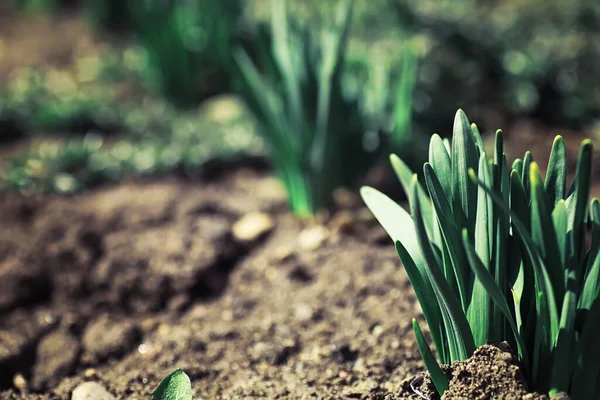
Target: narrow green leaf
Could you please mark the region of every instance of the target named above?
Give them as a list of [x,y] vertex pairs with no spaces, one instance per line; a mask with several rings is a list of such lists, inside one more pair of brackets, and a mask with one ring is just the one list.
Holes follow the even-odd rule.
[[[492,254],[492,249],[493,237],[495,232],[494,227],[494,213],[493,215],[494,206],[492,201],[487,195],[483,189],[478,188],[477,209],[475,231],[475,245],[479,256],[484,262],[489,270]],[[491,187],[493,177],[485,153],[481,153],[479,164],[478,179]]]
[[503,134],[502,130],[497,130],[495,135],[494,160],[494,164],[497,165],[502,165],[502,161],[504,152],[504,147]]
[[511,209],[522,223],[525,224],[525,229],[530,232],[531,214],[529,206],[529,200],[522,183],[520,173],[515,170],[513,170],[510,175],[510,197],[511,195],[510,205]]
[[415,225],[410,214],[399,205],[387,196],[377,190],[370,187],[362,187],[360,191],[361,196],[367,206],[394,242],[400,241],[407,250],[411,257],[417,265],[422,265],[424,262],[420,249],[415,229]]
[[525,194],[526,192],[529,196],[530,190],[529,180],[530,176],[530,166],[533,161],[533,157],[530,151],[527,151],[523,159],[523,170],[522,170],[520,175],[522,179],[522,185],[525,190]]
[[153,393],[152,398],[154,400],[192,400],[192,391],[190,379],[181,369],[178,369],[163,379],[163,380],[158,387]]
[[[492,235],[493,241],[491,247],[494,264],[493,271],[496,283],[507,298],[509,297],[509,286],[507,280],[507,252],[508,240],[510,229],[510,217],[494,207],[494,216],[496,225]],[[502,131],[498,130],[496,134],[496,153],[493,167],[494,175],[493,187],[499,198],[503,199],[506,208],[510,209],[510,181],[508,165],[506,155],[502,153],[503,147]],[[509,336],[509,327],[501,312],[495,305],[492,309],[493,318],[491,323],[497,328],[493,330],[491,340],[498,342]]]
[[[490,338],[491,323],[492,313],[490,299],[481,281],[475,279],[471,293],[471,299],[468,307],[467,316],[472,331],[476,346],[480,346],[486,343]],[[490,269],[491,253],[491,248],[490,248],[494,223],[492,214],[493,204],[483,189],[478,188],[477,215],[475,229],[475,241],[476,251],[480,259],[482,259],[486,268]],[[488,162],[483,152],[480,157],[479,170],[479,179],[489,185],[491,181]]]
[[574,328],[576,312],[577,302],[576,288],[577,284],[576,280],[575,269],[571,267],[567,282],[567,288],[562,307],[560,323],[560,329],[553,354],[553,359],[552,372],[550,386],[550,396],[554,395],[562,391],[566,392],[569,390],[569,386],[571,379],[571,372],[572,368],[571,359],[575,341],[575,332]]
[[[575,183],[575,192],[573,193],[572,212],[572,221],[570,221],[570,227],[573,237],[573,251],[575,258],[575,264],[583,267],[586,250],[586,226],[591,185],[592,153],[592,145],[591,140],[587,139],[582,142],[579,152]],[[578,278],[583,279],[584,271],[578,271]]]
[[483,153],[485,153],[485,147],[479,130],[476,124],[472,122],[471,127],[471,129],[476,146],[478,150],[478,157]]
[[397,145],[404,145],[410,142],[411,138],[410,124],[411,126],[413,95],[414,89],[418,80],[418,57],[415,51],[410,45],[403,45],[402,66],[398,84],[397,85],[394,109],[394,120],[395,124],[393,132],[393,137]]
[[433,168],[443,188],[447,198],[452,198],[452,187],[453,183],[452,178],[452,165],[450,156],[447,152],[440,135],[435,134],[430,138],[429,153],[429,162]]
[[425,163],[424,168],[424,173],[427,187],[437,216],[439,220],[439,226],[444,240],[445,246],[448,250],[452,264],[459,292],[457,295],[461,302],[462,310],[466,312],[470,300],[467,285],[470,281],[469,276],[469,272],[465,265],[465,257],[460,247],[460,243],[457,239],[459,236],[459,229],[453,218],[449,201],[446,197],[443,189],[434,171],[429,163]]
[[439,305],[431,284],[428,279],[425,269],[418,267],[410,255],[400,241],[396,241],[396,250],[407,274],[420,305],[428,325],[439,357],[442,363],[450,363],[451,361],[449,357],[443,321]]
[[580,303],[579,307],[583,309],[589,309],[596,298],[600,297],[600,201],[596,198],[591,202],[590,215],[592,223],[592,242],[590,249],[588,261],[585,275],[583,288],[581,294]]
[[242,49],[237,49],[233,55],[241,71],[241,75],[245,80],[250,89],[254,94],[253,98],[258,102],[258,107],[261,111],[263,115],[263,119],[267,121],[272,128],[264,130],[268,144],[274,150],[276,155],[280,153],[284,155],[283,159],[289,157],[293,157],[294,153],[293,149],[295,145],[289,135],[281,135],[280,132],[287,132],[287,126],[285,129],[279,116],[282,111],[281,106],[273,94],[273,89],[269,87],[260,74],[248,55]]
[[560,265],[567,266],[567,249],[568,231],[567,233],[568,225],[568,215],[565,200],[561,199],[556,204],[552,213],[552,220],[557,241],[560,257]]
[[[297,48],[297,46],[292,45],[289,33],[288,18],[285,0],[271,0],[271,24],[273,36],[273,56],[276,61],[282,75],[285,88],[284,92],[287,98],[286,102],[289,107],[288,111],[292,126],[301,127],[304,125],[302,96],[300,87],[301,73],[298,66],[302,64],[296,55],[292,54],[292,50]],[[298,139],[307,139],[303,137]]]
[[[452,210],[458,218],[465,218],[464,222],[458,219],[459,225],[468,227],[470,232],[474,232],[475,221],[476,217],[477,187],[468,178],[468,169],[478,170],[478,159],[476,147],[469,121],[464,111],[459,109],[455,115],[453,131],[452,150],[451,158],[452,162],[453,186]],[[458,209],[461,209],[464,217],[459,214]]]
[[516,159],[515,159],[512,165],[512,170],[514,170],[518,172],[520,176],[523,170],[523,160],[519,158],[518,158]]
[[562,302],[564,294],[564,273],[565,267],[561,262],[561,258],[555,230],[552,223],[552,219],[547,204],[547,198],[544,192],[539,168],[535,162],[532,162],[530,168],[531,207],[532,211],[531,219],[532,236],[545,262],[548,273],[551,279],[552,285],[558,302]]
[[424,224],[422,211],[420,206],[419,195],[416,176],[414,176],[412,184],[411,201],[411,211],[414,218],[414,222],[421,251],[426,262],[428,276],[441,309],[443,319],[448,338],[450,356],[452,361],[459,360],[463,360],[469,357],[475,349],[473,338],[468,322],[459,301],[451,290],[442,273],[438,260],[431,247]]
[[428,345],[417,321],[413,317],[412,324],[418,346],[425,365],[438,392],[440,396],[447,390],[448,390],[449,384],[448,380]]
[[567,170],[567,153],[565,144],[563,139],[561,136],[557,136],[554,141],[549,161],[545,183],[544,189],[547,194],[553,206],[565,197]]
[[[395,172],[407,196],[409,197],[411,192],[410,186],[414,173],[399,157],[394,154],[390,155],[390,161]],[[433,216],[433,208],[431,202],[427,196],[425,191],[419,182],[418,186],[420,194],[419,198],[421,202],[421,207],[425,215]],[[430,237],[433,237],[434,233],[433,218],[425,220],[427,230]]]
[[508,256],[507,269],[514,307],[514,312],[516,325],[520,333],[524,335],[521,328],[523,323],[523,315],[524,313],[521,306],[523,297],[525,282],[525,272],[521,254],[518,244],[512,236],[510,235],[508,245]]

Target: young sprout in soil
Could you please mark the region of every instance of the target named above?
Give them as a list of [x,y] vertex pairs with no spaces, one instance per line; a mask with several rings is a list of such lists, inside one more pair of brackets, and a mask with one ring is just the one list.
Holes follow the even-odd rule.
[[158,387],[153,393],[152,400],[192,400],[192,391],[190,379],[181,369],[177,369],[162,380],[162,381]]
[[[509,166],[503,147],[502,131],[496,131],[494,155],[488,158],[477,125],[470,124],[464,112],[460,109],[455,116],[452,144],[436,135],[431,138],[428,161],[424,166],[424,186],[402,160],[392,154],[391,163],[410,201],[410,213],[383,194],[369,187],[361,189],[362,198],[392,239],[421,305],[440,363],[447,364],[470,357],[478,345],[508,341],[517,353],[526,375],[535,390],[552,394],[567,392],[573,400],[600,399],[600,341],[595,337],[600,327],[600,200],[589,201],[591,181],[592,145],[587,139],[580,146],[575,178],[570,190],[566,191],[567,157],[565,143],[560,135],[554,140],[545,180],[529,152]],[[448,381],[423,336],[417,322],[412,323],[424,362],[440,395],[448,388]],[[587,242],[588,222],[591,227],[591,247]]]
[[[312,215],[317,210],[329,206],[333,189],[352,185],[356,179],[380,158],[383,138],[379,131],[369,136],[367,119],[362,113],[359,99],[344,93],[342,81],[343,70],[346,63],[348,34],[352,13],[352,0],[341,0],[335,20],[329,28],[315,29],[288,18],[284,0],[271,0],[271,45],[259,52],[258,63],[242,50],[236,51],[235,56],[243,81],[242,95],[261,126],[260,131],[272,154],[273,162],[288,193],[289,204],[293,212],[302,217]],[[400,79],[398,99],[407,102],[408,94],[413,95],[410,79]],[[397,116],[397,122],[407,123],[407,115]],[[413,67],[408,73],[414,76]]]

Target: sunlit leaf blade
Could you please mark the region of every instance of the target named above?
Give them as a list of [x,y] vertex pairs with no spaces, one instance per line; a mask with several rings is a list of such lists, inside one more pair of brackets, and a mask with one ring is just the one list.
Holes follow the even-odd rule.
[[523,168],[521,172],[520,170],[520,174],[522,181],[522,185],[528,196],[530,192],[529,177],[530,179],[530,166],[533,161],[533,157],[530,151],[527,151],[523,159]]
[[565,144],[563,139],[561,136],[557,136],[554,141],[549,161],[544,188],[552,205],[565,198],[567,170],[567,153]]
[[[478,170],[478,159],[476,147],[470,124],[466,115],[460,108],[455,115],[453,131],[452,150],[451,156],[452,162],[453,189],[452,208],[454,213],[460,218],[464,218],[464,222],[458,219],[459,224],[468,227],[470,232],[474,231],[476,214],[477,188],[468,178],[468,169]],[[462,210],[463,217],[458,210]]]
[[485,152],[485,148],[481,134],[478,127],[475,123],[471,123],[471,128],[473,136],[476,146],[478,150],[478,156]]
[[360,192],[364,202],[391,238],[394,243],[400,241],[411,257],[418,266],[424,263],[421,253],[413,221],[411,215],[399,205],[387,196],[377,190],[370,187],[362,187]]
[[429,162],[433,168],[444,190],[446,197],[450,199],[452,195],[452,166],[450,156],[447,152],[440,136],[435,134],[430,138],[429,155]]
[[163,379],[157,389],[153,392],[152,397],[153,400],[192,400],[192,391],[190,379],[180,368]]
[[[390,159],[393,169],[399,180],[407,196],[410,196],[411,191],[411,187],[410,187],[414,173],[399,157],[394,154],[390,155]],[[431,202],[427,196],[424,188],[419,183],[418,185],[420,194],[419,198],[421,202],[421,207],[425,215],[433,216],[433,208]],[[430,237],[434,235],[433,219],[431,218],[425,221],[427,230]]]
[[[557,241],[558,248],[560,256],[560,263],[563,267],[567,265],[568,246],[568,215],[565,200],[560,199],[552,212],[552,220]],[[564,268],[566,274],[566,269]]]
[[518,158],[514,160],[512,166],[512,170],[514,170],[518,172],[520,176],[523,170],[523,160],[519,158]]
[[447,390],[448,390],[449,384],[448,380],[434,356],[426,341],[417,321],[413,317],[412,324],[418,346],[425,365],[440,396]]

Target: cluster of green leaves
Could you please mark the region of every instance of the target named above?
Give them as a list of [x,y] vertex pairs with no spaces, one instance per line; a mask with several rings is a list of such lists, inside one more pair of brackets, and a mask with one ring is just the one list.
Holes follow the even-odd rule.
[[[73,194],[105,183],[121,181],[125,177],[157,176],[163,174],[175,174],[185,177],[194,178],[202,174],[202,169],[206,162],[216,157],[232,157],[254,146],[248,139],[249,134],[240,134],[227,140],[223,134],[217,131],[214,135],[197,136],[195,128],[199,125],[190,125],[192,131],[185,127],[172,126],[176,130],[169,135],[156,135],[140,138],[123,139],[112,143],[105,143],[101,136],[89,133],[82,138],[74,138],[63,142],[49,143],[45,142],[13,157],[6,162],[0,181],[0,185],[3,190],[24,192],[49,192],[63,194]],[[226,127],[215,126],[211,129],[222,130]]]
[[[384,110],[379,110],[379,121],[369,127],[358,96],[349,96],[344,90],[342,82],[349,28],[352,14],[352,0],[339,1],[332,26],[321,29],[290,19],[287,13],[285,1],[271,0],[270,42],[266,49],[258,49],[258,66],[245,51],[239,49],[235,55],[243,81],[242,95],[261,126],[260,132],[270,149],[275,167],[287,190],[291,209],[299,216],[310,216],[317,210],[328,206],[332,191],[339,187],[352,185],[360,174],[367,170],[379,157],[387,139],[376,125],[383,122]],[[401,99],[410,98],[412,86],[404,84]],[[403,111],[411,102],[407,101],[397,107]],[[406,126],[410,120],[400,119]],[[395,131],[404,130],[404,125]]]
[[231,48],[240,40],[240,20],[243,10],[241,0],[187,0],[175,2],[160,0],[149,0],[141,2],[130,2],[129,6],[133,21],[134,32],[139,42],[147,51],[151,67],[147,72],[149,82],[156,82],[156,89],[169,100],[178,106],[185,107],[195,106],[202,100],[212,95],[232,89],[235,74]]
[[[536,390],[552,393],[567,392],[575,400],[600,398],[600,343],[595,336],[600,326],[600,201],[589,201],[591,181],[592,147],[588,139],[581,144],[574,183],[567,192],[567,155],[563,138],[557,137],[554,143],[545,180],[529,152],[509,166],[503,147],[502,131],[497,131],[493,158],[487,157],[477,128],[460,109],[455,118],[452,143],[435,135],[431,138],[428,161],[424,166],[425,188],[403,161],[392,155],[391,162],[410,200],[410,213],[383,194],[371,188],[362,188],[363,199],[393,240],[423,310],[440,361],[445,364],[470,357],[476,347],[488,342],[508,341],[516,349],[525,372]],[[427,344],[415,319],[413,325],[422,356],[440,395],[448,386],[448,381]],[[587,242],[587,222],[592,226],[591,247]]]
[[[0,137],[9,125],[22,132],[69,132],[96,129],[107,131],[117,128],[120,122],[110,104],[111,97],[105,90],[80,90],[70,77],[55,73],[59,77],[50,78],[45,74],[27,71],[0,91],[0,96],[3,100],[0,107]],[[61,83],[61,79],[67,82]]]
[[[458,0],[443,3],[433,0],[414,2],[403,0],[392,0],[399,5],[400,18],[408,19],[427,38],[428,48],[421,61],[423,73],[419,86],[419,98],[416,115],[423,128],[439,129],[447,114],[453,112],[457,101],[464,107],[475,110],[485,105],[494,104],[495,112],[529,115],[560,126],[583,126],[592,118],[598,118],[597,105],[600,91],[595,72],[587,66],[599,64],[600,56],[596,44],[600,37],[597,26],[600,15],[600,3],[588,0],[573,0],[568,3],[558,0],[515,0],[508,3],[496,2],[474,5],[473,0]],[[372,0],[371,3],[385,3],[386,0]]]
[[158,387],[154,392],[152,396],[152,400],[192,400],[192,391],[190,379],[183,370],[177,369],[162,380],[162,381]]

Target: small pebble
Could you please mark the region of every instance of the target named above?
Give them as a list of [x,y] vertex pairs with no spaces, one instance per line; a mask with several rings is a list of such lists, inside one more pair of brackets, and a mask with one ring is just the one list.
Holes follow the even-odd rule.
[[27,382],[25,378],[24,378],[22,374],[16,374],[13,379],[13,385],[18,389],[21,394],[21,395],[25,395],[27,392]]
[[304,304],[302,304],[295,308],[295,316],[298,320],[303,321],[307,321],[311,319],[313,314],[312,308],[308,305]]
[[97,376],[97,370],[93,368],[89,368],[84,371],[84,376],[89,379]]
[[241,242],[246,243],[255,241],[272,231],[274,227],[274,223],[271,217],[264,213],[256,212],[252,212],[245,215],[236,222],[235,223],[232,228],[232,232],[235,239]]
[[115,400],[115,397],[106,390],[103,386],[98,383],[94,382],[84,382],[75,388],[72,394],[71,400]]
[[328,231],[325,227],[321,225],[311,227],[307,228],[300,232],[297,238],[297,242],[300,248],[307,250],[314,250],[320,247],[327,238],[328,236]]
[[372,335],[377,338],[378,337],[379,337],[383,334],[384,330],[384,328],[380,325],[376,325],[372,330]]

